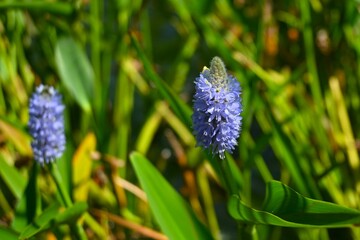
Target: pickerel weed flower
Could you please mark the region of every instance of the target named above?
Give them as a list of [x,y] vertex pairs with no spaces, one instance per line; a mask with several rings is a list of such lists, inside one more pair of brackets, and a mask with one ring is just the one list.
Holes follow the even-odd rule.
[[194,113],[192,116],[194,133],[197,141],[197,145],[206,148],[211,148],[214,155],[218,153],[221,159],[225,158],[225,151],[231,152],[237,144],[237,139],[240,133],[242,121],[240,114],[242,111],[241,96],[240,98],[241,88],[239,83],[234,76],[228,74],[224,64],[219,57],[214,57],[210,64],[210,69],[205,66],[203,70],[200,74],[200,77],[196,78],[195,85],[196,91],[194,97]]
[[63,116],[64,106],[62,102],[61,96],[53,87],[41,85],[37,87],[30,100],[29,107],[29,113],[30,117],[28,123],[29,131],[33,138],[31,144],[33,151],[34,159],[42,165],[45,163],[49,163],[60,157],[63,153],[65,149],[64,121]]

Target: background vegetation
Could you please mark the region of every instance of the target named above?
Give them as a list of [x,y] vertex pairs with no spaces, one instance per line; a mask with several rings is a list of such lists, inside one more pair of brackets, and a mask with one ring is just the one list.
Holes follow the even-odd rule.
[[[49,239],[71,237],[75,220],[81,225],[89,239],[134,239],[138,238],[179,239],[183,236],[205,239],[239,239],[240,235],[256,239],[360,239],[360,230],[350,223],[332,226],[338,228],[317,228],[317,214],[298,220],[313,227],[295,225],[290,228],[275,226],[274,221],[256,226],[240,224],[227,213],[227,202],[230,196],[219,167],[220,162],[196,147],[189,120],[195,79],[213,56],[221,56],[229,71],[241,82],[244,111],[242,131],[236,152],[227,159],[231,169],[225,175],[231,177],[230,184],[241,197],[243,203],[256,209],[262,209],[267,182],[277,179],[305,196],[358,210],[360,201],[359,143],[360,121],[360,6],[358,1],[314,0],[281,1],[261,0],[194,1],[186,0],[148,1],[135,0],[89,1],[7,1],[0,2],[0,236],[9,238],[30,237]],[[55,184],[47,168],[41,168],[34,163],[27,129],[29,97],[39,83],[53,85],[64,95],[67,147],[64,156],[57,161],[66,191],[71,195],[74,205],[64,210]],[[282,217],[297,205],[291,198]],[[340,220],[337,214],[325,218]],[[270,193],[277,194],[267,185]]]

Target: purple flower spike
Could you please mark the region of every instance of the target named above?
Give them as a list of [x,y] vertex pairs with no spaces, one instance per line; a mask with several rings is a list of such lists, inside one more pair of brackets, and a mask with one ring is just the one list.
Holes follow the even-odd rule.
[[200,77],[196,78],[195,85],[196,92],[194,96],[194,113],[192,116],[194,133],[197,141],[197,145],[206,148],[211,148],[214,155],[218,154],[221,159],[225,159],[225,151],[231,152],[237,144],[237,139],[240,133],[242,121],[240,114],[242,111],[241,96],[241,88],[239,83],[236,78],[228,74],[224,64],[219,57],[214,57],[210,64],[210,69],[206,68],[200,73]]
[[30,100],[29,107],[29,113],[30,117],[28,123],[29,131],[33,138],[31,144],[35,160],[42,165],[45,163],[49,163],[60,157],[63,153],[65,149],[64,120],[63,116],[64,106],[62,103],[61,96],[53,87],[41,85],[37,87]]

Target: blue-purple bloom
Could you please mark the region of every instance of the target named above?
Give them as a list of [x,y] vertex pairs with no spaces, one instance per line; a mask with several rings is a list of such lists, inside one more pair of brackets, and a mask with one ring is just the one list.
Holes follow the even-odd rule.
[[242,121],[240,114],[242,111],[241,96],[240,98],[241,89],[240,85],[236,78],[228,74],[224,64],[219,57],[214,57],[210,64],[210,69],[204,67],[203,71],[200,73],[200,77],[196,78],[195,85],[196,91],[194,97],[194,113],[192,116],[194,133],[197,141],[197,145],[206,148],[211,148],[214,155],[218,153],[221,159],[225,159],[225,150],[231,153],[237,144],[237,139],[240,133]]
[[31,144],[35,160],[42,165],[45,163],[49,163],[60,157],[63,153],[65,149],[64,120],[63,116],[64,106],[62,103],[61,95],[51,86],[41,85],[37,87],[30,100],[29,107],[29,113],[30,117],[28,123],[29,131],[33,138]]

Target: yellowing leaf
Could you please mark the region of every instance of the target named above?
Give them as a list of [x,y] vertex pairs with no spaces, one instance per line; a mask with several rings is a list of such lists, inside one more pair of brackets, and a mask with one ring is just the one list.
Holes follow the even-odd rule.
[[92,165],[91,152],[95,151],[96,147],[96,139],[94,133],[88,133],[76,151],[72,159],[73,175],[74,193],[74,197],[75,201],[86,201],[88,194],[89,183],[91,172]]
[[21,130],[17,128],[9,123],[2,120],[0,120],[0,131],[6,138],[7,139],[13,143],[18,151],[23,155],[31,155],[32,151],[30,145],[31,138],[25,133]]

